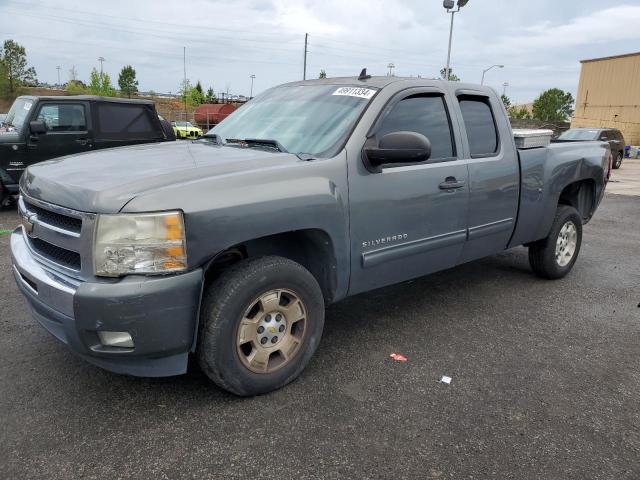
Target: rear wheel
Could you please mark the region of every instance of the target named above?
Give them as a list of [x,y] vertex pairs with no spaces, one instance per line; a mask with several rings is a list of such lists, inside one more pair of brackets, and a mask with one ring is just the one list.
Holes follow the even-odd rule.
[[315,278],[301,265],[282,257],[263,257],[239,262],[221,275],[208,289],[203,301],[198,349],[199,362],[204,373],[219,386],[237,395],[244,396],[263,394],[280,388],[298,377],[315,351],[321,338],[324,321],[324,303],[321,290]]
[[618,169],[621,167],[623,160],[623,156],[621,152],[618,152],[618,153],[613,163],[613,169]]
[[582,220],[577,210],[571,206],[559,205],[548,237],[529,245],[529,262],[534,272],[540,277],[548,279],[555,279],[562,278],[570,272],[577,259],[580,250],[582,238]]

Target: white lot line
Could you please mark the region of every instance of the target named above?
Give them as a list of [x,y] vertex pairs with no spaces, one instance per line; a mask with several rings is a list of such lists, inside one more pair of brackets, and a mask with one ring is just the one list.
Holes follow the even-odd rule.
[[607,193],[626,195],[640,196],[640,159],[635,159],[625,158],[620,169],[613,171],[611,179],[606,189]]

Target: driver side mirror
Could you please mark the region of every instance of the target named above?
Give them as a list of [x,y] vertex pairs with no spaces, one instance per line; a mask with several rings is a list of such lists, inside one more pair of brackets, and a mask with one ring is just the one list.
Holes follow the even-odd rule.
[[31,121],[30,124],[30,129],[31,133],[36,134],[46,134],[47,132],[47,127],[45,122],[40,120],[36,121]]
[[384,166],[420,163],[427,161],[431,155],[431,143],[428,138],[423,135],[416,132],[404,131],[399,131],[386,134],[381,138],[377,147],[365,147],[363,152],[366,161],[373,171],[377,173],[381,172]]

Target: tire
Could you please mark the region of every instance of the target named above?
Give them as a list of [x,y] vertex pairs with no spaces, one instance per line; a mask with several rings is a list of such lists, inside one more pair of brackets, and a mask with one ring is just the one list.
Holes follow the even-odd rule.
[[573,267],[579,254],[582,238],[582,220],[578,212],[573,206],[559,205],[548,237],[533,243],[529,247],[529,261],[532,269],[537,276],[547,279],[558,279],[567,275]]
[[[197,352],[200,367],[207,376],[220,387],[239,396],[250,396],[263,394],[279,389],[297,378],[306,366],[319,344],[324,324],[324,299],[318,283],[311,273],[299,264],[281,257],[270,256],[244,260],[232,266],[206,289],[201,310],[201,321]],[[266,363],[260,363],[260,358],[266,358]]]
[[619,151],[613,163],[612,168],[614,169],[618,169],[621,167],[623,160],[623,154],[620,152]]

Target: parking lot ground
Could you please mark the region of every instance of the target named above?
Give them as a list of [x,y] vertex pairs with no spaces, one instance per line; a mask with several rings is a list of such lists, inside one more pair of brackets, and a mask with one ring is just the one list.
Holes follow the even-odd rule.
[[615,194],[632,195],[640,196],[640,159],[628,159],[628,158],[623,161],[621,168],[617,170],[613,170],[611,180],[607,188],[607,192]]
[[[242,400],[215,388],[196,367],[182,377],[159,379],[134,378],[107,373],[82,361],[33,322],[11,276],[7,235],[0,240],[0,479],[128,478],[153,479],[311,478],[452,479],[639,479],[640,467],[640,197],[607,195],[594,220],[585,228],[583,248],[574,271],[564,280],[546,281],[535,278],[528,268],[526,249],[520,248],[430,276],[351,298],[329,308],[321,347],[300,379],[278,392]],[[0,226],[18,223],[15,213],[2,212]],[[408,362],[394,362],[388,356],[394,352],[407,356]],[[443,374],[453,378],[450,386],[437,382]]]

